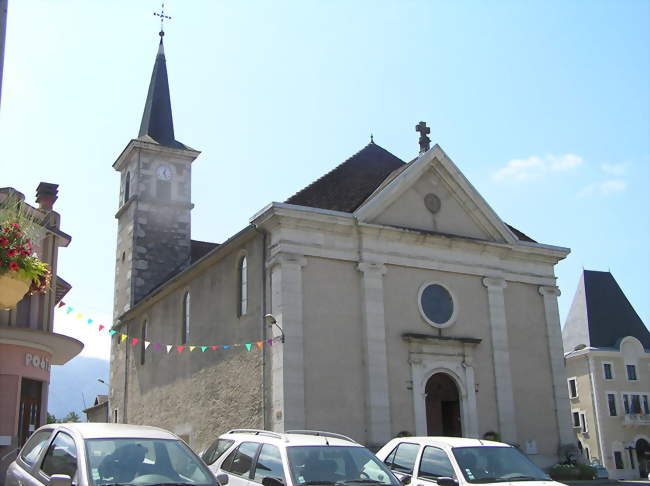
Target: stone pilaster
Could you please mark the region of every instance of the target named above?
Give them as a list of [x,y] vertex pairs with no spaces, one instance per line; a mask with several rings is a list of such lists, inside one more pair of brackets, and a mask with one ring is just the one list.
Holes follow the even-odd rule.
[[547,330],[548,345],[552,375],[556,417],[559,431],[560,445],[571,444],[575,443],[575,434],[572,429],[571,422],[571,416],[564,361],[564,354],[557,298],[560,294],[559,288],[555,287],[540,286],[539,291],[543,298]]
[[271,273],[271,306],[272,312],[285,336],[284,344],[271,347],[271,362],[272,399],[271,422],[273,430],[280,431],[305,428],[305,394],[304,371],[303,320],[303,300],[302,267],[307,264],[306,258],[300,255],[278,254],[270,261]]
[[486,277],[482,281],[488,292],[489,314],[492,342],[498,418],[500,435],[503,441],[517,441],[513,390],[506,317],[505,309],[504,290],[508,284],[501,278]]
[[391,432],[390,401],[388,375],[388,364],[384,307],[383,275],[387,272],[384,264],[377,263],[360,262],[357,267],[362,273],[362,301],[364,329],[364,345],[366,384],[366,417],[368,433],[366,442],[371,446],[380,446],[384,444],[392,437]]

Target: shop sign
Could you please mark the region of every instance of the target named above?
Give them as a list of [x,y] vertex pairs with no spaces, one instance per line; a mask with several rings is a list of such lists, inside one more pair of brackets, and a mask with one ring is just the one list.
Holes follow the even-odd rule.
[[37,355],[29,353],[25,353],[25,366],[30,366],[44,370],[50,370],[50,364],[48,359],[42,356]]

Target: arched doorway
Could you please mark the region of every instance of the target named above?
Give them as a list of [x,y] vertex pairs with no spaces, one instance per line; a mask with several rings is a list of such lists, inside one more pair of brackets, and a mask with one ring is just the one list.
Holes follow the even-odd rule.
[[436,373],[429,378],[426,384],[425,391],[427,426],[427,434],[431,436],[444,436],[461,437],[462,431],[460,413],[460,401],[458,387],[452,378],[448,375],[444,373]]
[[640,474],[640,478],[647,479],[650,472],[650,444],[644,439],[638,439],[635,445]]

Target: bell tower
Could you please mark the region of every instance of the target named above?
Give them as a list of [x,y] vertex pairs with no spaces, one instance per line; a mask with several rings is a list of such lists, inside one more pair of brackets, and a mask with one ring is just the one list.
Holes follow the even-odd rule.
[[157,287],[189,263],[191,252],[191,165],[200,152],[185,145],[175,139],[163,39],[164,33],[161,28],[159,45],[148,91],[138,137],[130,141],[112,166],[120,173],[121,179],[118,211],[115,216],[118,222],[114,300],[114,319],[121,315]]

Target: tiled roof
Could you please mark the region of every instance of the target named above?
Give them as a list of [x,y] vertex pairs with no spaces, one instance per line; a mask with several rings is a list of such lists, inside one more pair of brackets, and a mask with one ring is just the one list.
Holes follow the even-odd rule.
[[394,171],[404,165],[403,161],[378,145],[372,142],[331,171],[289,198],[286,203],[336,211],[349,212],[356,210],[367,197]]
[[583,275],[588,319],[589,345],[593,347],[617,347],[621,338],[628,336],[634,336],[641,342],[645,349],[650,349],[650,332],[645,326],[610,272],[592,271],[585,270]]
[[[290,204],[351,213],[372,196],[378,192],[410,165],[413,161],[406,163],[375,143],[372,142],[341,164],[285,201]],[[537,242],[512,226],[507,225],[520,241]]]
[[196,240],[191,240],[191,264],[197,261],[208,253],[213,249],[220,245],[216,243],[207,242]]

